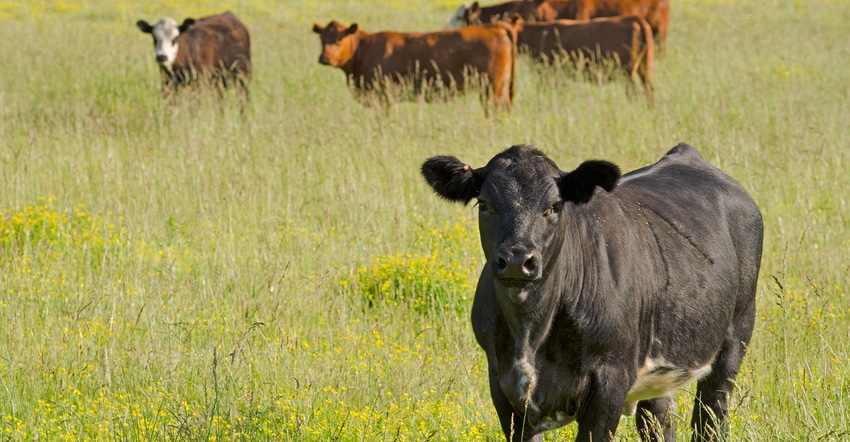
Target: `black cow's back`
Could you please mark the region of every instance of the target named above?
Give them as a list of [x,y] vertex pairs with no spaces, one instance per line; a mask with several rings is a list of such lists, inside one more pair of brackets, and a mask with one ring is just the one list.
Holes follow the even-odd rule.
[[[655,339],[662,337],[662,346],[672,351],[664,356],[683,365],[696,365],[698,355],[718,347],[725,336],[715,334],[713,342],[706,339],[705,329],[728,329],[738,312],[754,304],[756,278],[761,258],[763,229],[761,214],[756,204],[743,187],[723,172],[705,161],[693,147],[681,143],[655,164],[626,174],[615,192],[636,215],[645,219],[657,242],[666,273],[666,290],[678,296],[668,300],[663,296],[654,298],[659,304],[655,310]],[[693,346],[681,347],[673,342],[663,343],[663,337],[674,337],[679,341],[694,342]],[[683,328],[682,321],[692,326]],[[728,305],[736,305],[734,310],[728,309]]]

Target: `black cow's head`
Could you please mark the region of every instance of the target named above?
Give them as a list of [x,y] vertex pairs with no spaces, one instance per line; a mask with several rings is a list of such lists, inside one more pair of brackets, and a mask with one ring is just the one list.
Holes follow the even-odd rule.
[[566,225],[563,221],[565,205],[586,203],[592,198],[597,186],[609,191],[614,188],[620,176],[619,167],[606,161],[587,161],[571,172],[561,171],[552,160],[531,146],[516,145],[497,155],[484,167],[474,170],[454,157],[440,156],[429,159],[422,165],[422,174],[437,194],[448,200],[467,203],[474,198],[478,199],[480,237],[485,255],[494,277],[502,287],[521,288],[544,277],[549,267],[554,263],[563,243]]

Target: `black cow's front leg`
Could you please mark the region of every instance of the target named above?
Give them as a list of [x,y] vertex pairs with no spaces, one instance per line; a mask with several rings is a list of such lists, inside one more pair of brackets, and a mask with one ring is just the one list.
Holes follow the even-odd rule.
[[674,401],[669,395],[648,400],[639,401],[636,416],[636,426],[642,441],[649,442],[675,442],[675,423],[672,418]]
[[578,435],[575,442],[608,442],[612,440],[625,404],[627,389],[623,381],[626,377],[624,371],[612,367],[600,369],[593,374],[592,385],[577,417],[578,427]]

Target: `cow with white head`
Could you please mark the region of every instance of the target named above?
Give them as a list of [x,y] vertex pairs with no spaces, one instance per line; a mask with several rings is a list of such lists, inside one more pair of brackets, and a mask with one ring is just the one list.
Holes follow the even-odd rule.
[[159,65],[164,87],[174,89],[192,82],[200,77],[213,82],[216,86],[226,87],[233,83],[240,87],[247,100],[247,82],[250,78],[252,68],[250,58],[250,39],[248,31],[244,25],[235,15],[228,11],[222,14],[195,19],[187,18],[180,24],[171,17],[164,17],[153,26],[141,19],[136,24],[139,29],[153,37],[156,61]]

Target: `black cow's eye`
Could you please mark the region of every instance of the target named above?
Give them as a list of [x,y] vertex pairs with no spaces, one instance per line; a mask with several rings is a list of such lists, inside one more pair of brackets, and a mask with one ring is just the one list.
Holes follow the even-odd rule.
[[561,204],[562,203],[558,202],[553,204],[544,212],[543,217],[547,217],[551,215],[559,213],[561,209]]
[[478,200],[477,204],[480,212],[489,212],[490,208],[488,204],[484,201],[480,200]]

